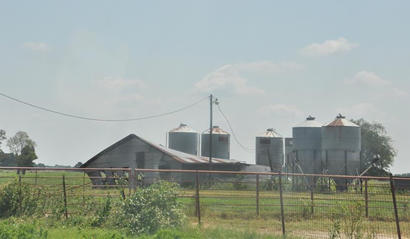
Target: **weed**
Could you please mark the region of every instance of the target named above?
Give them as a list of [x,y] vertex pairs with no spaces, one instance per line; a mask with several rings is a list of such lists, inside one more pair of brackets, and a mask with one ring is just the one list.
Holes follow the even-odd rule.
[[115,216],[116,225],[120,227],[124,227],[128,229],[130,233],[135,234],[152,233],[162,228],[177,227],[182,224],[184,217],[182,210],[182,205],[177,200],[177,196],[178,188],[177,184],[161,181],[146,188],[140,188],[132,195],[121,203],[119,210]]
[[0,239],[44,239],[48,238],[48,232],[42,228],[38,229],[36,225],[32,223],[29,223],[12,218],[9,219],[1,222],[0,223]]
[[106,220],[108,218],[112,207],[111,202],[111,198],[112,197],[108,196],[105,201],[102,207],[98,208],[96,212],[96,215],[92,218],[91,222],[91,226],[101,226]]

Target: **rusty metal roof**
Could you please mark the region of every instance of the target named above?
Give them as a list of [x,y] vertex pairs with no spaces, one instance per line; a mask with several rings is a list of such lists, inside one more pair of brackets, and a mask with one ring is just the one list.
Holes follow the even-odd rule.
[[316,120],[316,118],[309,115],[306,119],[306,120],[299,124],[294,127],[294,128],[303,127],[322,127],[323,124]]
[[[81,166],[82,168],[86,167],[93,161],[97,159],[101,156],[113,150],[123,144],[135,139],[138,139],[147,144],[169,156],[173,159],[181,163],[186,163],[190,164],[192,163],[209,164],[209,158],[190,154],[167,148],[161,145],[154,144],[134,134],[130,134],[102,151],[90,159],[85,163]],[[231,159],[227,159],[213,158],[211,163],[220,164],[241,164],[241,162]]]
[[346,119],[346,117],[340,114],[336,117],[336,119],[335,120],[325,126],[333,127],[342,126],[355,127],[359,127],[358,125]]
[[[225,131],[218,126],[213,126],[212,130],[212,134],[220,134],[229,135],[229,133]],[[209,134],[210,132],[210,130],[208,129],[203,133],[205,134]]]
[[268,128],[264,133],[257,137],[266,137],[277,138],[281,138],[283,137],[272,128]]
[[187,125],[188,124],[181,123],[180,126],[169,131],[170,132],[181,132],[194,133],[198,133]]

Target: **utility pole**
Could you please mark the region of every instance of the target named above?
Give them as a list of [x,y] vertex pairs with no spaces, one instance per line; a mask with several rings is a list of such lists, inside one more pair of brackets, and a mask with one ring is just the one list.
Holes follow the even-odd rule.
[[212,145],[213,121],[213,96],[214,95],[210,94],[210,126],[209,131],[210,129],[209,138],[209,170],[212,170]]

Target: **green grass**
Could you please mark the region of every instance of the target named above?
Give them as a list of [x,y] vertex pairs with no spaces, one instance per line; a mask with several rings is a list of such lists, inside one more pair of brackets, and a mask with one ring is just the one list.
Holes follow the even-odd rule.
[[[189,228],[160,230],[153,235],[143,235],[138,237],[126,235],[125,233],[119,231],[94,228],[84,228],[68,227],[66,228],[54,228],[48,231],[50,238],[65,238],[69,239],[84,238],[128,238],[151,239],[229,239],[233,238],[244,239],[278,239],[283,237],[276,235],[266,235],[248,231],[217,228],[207,229]],[[297,238],[295,237],[287,237],[290,238]]]
[[[192,233],[202,233],[204,229],[206,233],[217,233],[224,228],[223,234],[252,232],[262,235],[274,235],[279,236],[281,232],[279,191],[271,191],[261,190],[259,195],[260,213],[258,217],[256,213],[256,195],[254,185],[245,185],[242,190],[233,190],[231,183],[219,184],[217,189],[200,189],[200,200],[203,229],[185,229]],[[354,190],[342,193],[334,192],[328,193],[314,192],[314,214],[311,213],[312,202],[310,198],[310,192],[289,192],[290,185],[286,185],[284,195],[284,207],[287,231],[289,235],[302,236],[306,233],[315,233],[326,236],[331,224],[331,215],[335,208],[357,202],[364,202],[364,195]],[[87,176],[80,172],[53,171],[37,172],[37,179],[35,172],[28,172],[21,179],[23,183],[27,183],[46,192],[50,200],[62,199],[62,175],[65,175],[67,193],[68,211],[71,216],[85,216],[93,212],[104,200],[109,194],[113,201],[120,199],[120,189],[93,189]],[[390,190],[388,182],[371,181],[369,183],[369,219],[363,218],[365,228],[371,228],[377,225],[378,231],[394,234],[395,230],[393,208]],[[106,233],[109,237],[110,230],[98,228],[88,228],[84,229],[71,226],[67,228],[63,227],[50,227],[50,235],[64,234],[68,238],[76,238],[84,234],[86,238],[104,238]],[[404,234],[410,235],[410,192],[397,193],[397,198],[402,230]],[[193,189],[184,188],[180,193],[180,201],[184,204],[186,213],[189,219],[189,225],[196,225],[194,191]],[[18,178],[15,171],[0,171],[0,188],[7,183]],[[266,238],[264,237],[247,237],[244,233],[242,238]],[[125,195],[129,196],[129,190],[125,189]]]
[[[27,218],[24,220],[16,218],[12,218],[5,220],[0,220],[0,238],[14,239],[15,238],[62,238],[67,239],[88,238],[111,239],[197,239],[226,239],[230,238],[247,239],[276,239],[283,238],[279,235],[266,235],[266,233],[258,233],[253,230],[237,229],[228,229],[220,227],[205,227],[187,226],[177,229],[163,229],[151,235],[144,235],[136,236],[128,234],[124,231],[112,228],[99,228],[81,225],[73,225],[71,221],[61,222],[51,222],[46,219],[37,219]],[[286,237],[296,239],[301,237]]]

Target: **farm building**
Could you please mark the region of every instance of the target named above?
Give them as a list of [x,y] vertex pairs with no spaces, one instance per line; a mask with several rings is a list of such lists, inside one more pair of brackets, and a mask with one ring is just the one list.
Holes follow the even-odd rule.
[[[209,158],[185,153],[154,144],[134,134],[131,134],[126,137],[113,144],[90,159],[80,167],[85,168],[132,168],[155,169],[177,169],[200,170],[205,170],[209,169]],[[156,180],[163,179],[171,179],[183,182],[193,180],[193,175],[170,172],[165,173],[159,172],[144,172],[144,183],[150,183]],[[231,171],[240,171],[248,165],[231,159],[226,159],[212,158],[212,170]],[[116,182],[110,177],[124,173],[119,172],[105,171],[91,171],[87,173],[94,185],[113,184]],[[99,177],[107,177],[105,178],[97,178]]]

